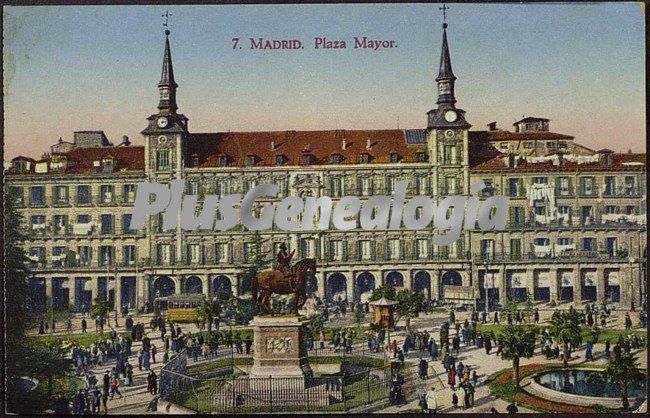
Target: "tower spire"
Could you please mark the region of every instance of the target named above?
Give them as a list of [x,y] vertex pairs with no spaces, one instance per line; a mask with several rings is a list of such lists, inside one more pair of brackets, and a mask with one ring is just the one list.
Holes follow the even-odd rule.
[[165,19],[163,25],[165,28],[165,45],[162,68],[161,78],[158,87],[160,94],[160,99],[158,109],[163,113],[175,113],[177,109],[176,96],[176,88],[178,87],[174,79],[173,67],[169,37],[170,33],[168,26],[168,22],[170,14],[171,13],[167,12],[162,15]]
[[439,94],[437,104],[441,105],[445,104],[453,107],[456,101],[454,94],[454,83],[456,79],[455,75],[453,74],[449,49],[446,30],[447,30],[448,25],[445,21],[443,24],[443,33],[442,46],[440,58],[439,73],[435,80],[438,84]]

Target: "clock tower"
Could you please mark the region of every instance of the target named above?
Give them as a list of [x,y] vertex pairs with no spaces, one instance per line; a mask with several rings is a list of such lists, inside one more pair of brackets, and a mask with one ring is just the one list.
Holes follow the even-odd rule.
[[147,118],[148,126],[141,132],[145,137],[145,157],[146,169],[150,179],[156,179],[162,182],[176,178],[181,178],[183,169],[185,142],[189,139],[188,120],[184,115],[177,113],[176,91],[178,86],[175,82],[169,37],[170,31],[165,29],[165,44],[161,76],[158,86],[159,95],[158,112]]

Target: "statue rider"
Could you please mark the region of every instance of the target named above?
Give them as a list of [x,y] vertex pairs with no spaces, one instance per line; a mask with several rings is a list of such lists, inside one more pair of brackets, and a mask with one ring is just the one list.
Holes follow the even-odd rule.
[[295,287],[295,281],[294,283],[295,275],[290,274],[290,263],[293,256],[294,256],[295,250],[291,251],[292,252],[288,254],[287,247],[284,243],[281,243],[279,247],[280,249],[278,253],[276,258],[277,264],[277,269],[286,277],[290,277],[292,289]]

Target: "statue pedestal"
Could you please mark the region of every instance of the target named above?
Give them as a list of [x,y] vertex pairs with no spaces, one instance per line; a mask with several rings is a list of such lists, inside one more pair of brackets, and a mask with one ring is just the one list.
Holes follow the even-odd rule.
[[293,315],[289,316],[255,316],[250,323],[254,330],[254,346],[253,365],[250,372],[250,378],[289,377],[299,377],[304,378],[311,377],[312,372],[308,362],[306,344],[306,332],[305,321],[298,316]]

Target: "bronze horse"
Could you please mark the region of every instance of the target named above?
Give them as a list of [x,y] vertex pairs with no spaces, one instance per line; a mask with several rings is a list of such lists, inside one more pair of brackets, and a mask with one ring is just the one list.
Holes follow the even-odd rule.
[[285,277],[283,273],[277,270],[268,270],[260,272],[253,280],[252,287],[252,298],[253,304],[259,308],[261,314],[271,313],[270,300],[273,293],[282,295],[294,294],[294,313],[297,314],[299,309],[303,307],[307,299],[306,292],[307,282],[309,277],[316,273],[316,260],[311,258],[305,258],[295,263],[290,269],[290,274],[295,276],[293,278]]

